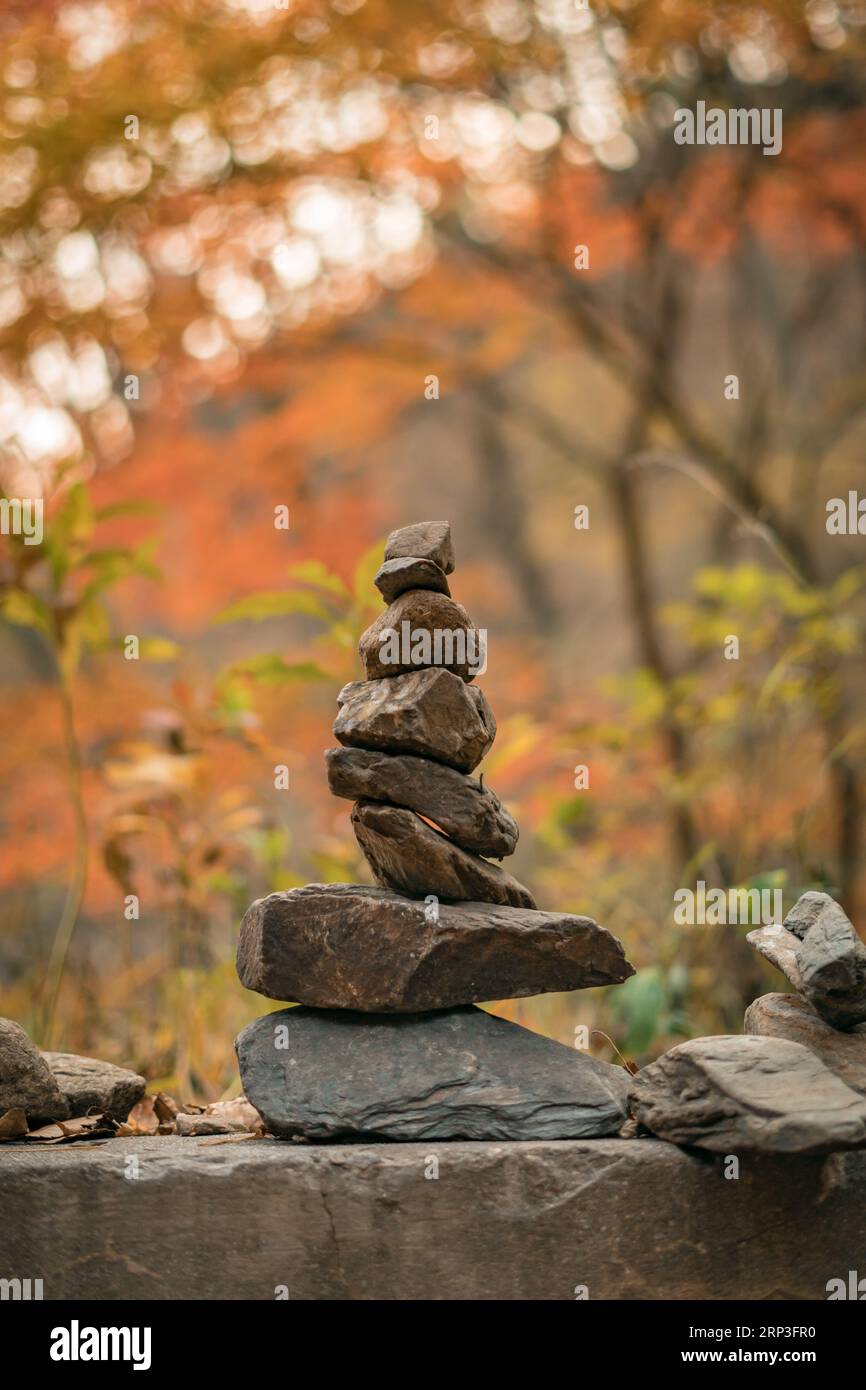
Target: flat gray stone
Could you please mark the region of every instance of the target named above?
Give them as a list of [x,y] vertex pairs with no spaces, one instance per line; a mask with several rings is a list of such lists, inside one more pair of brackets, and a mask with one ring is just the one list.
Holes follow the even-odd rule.
[[626,1117],[627,1072],[473,1007],[424,1014],[386,1017],[298,1008],[280,1011],[252,1022],[236,1039],[236,1048],[245,1093],[276,1137],[325,1139],[366,1135],[399,1140],[573,1138],[616,1134]]
[[332,794],[353,800],[368,799],[388,802],[417,812],[432,821],[465,850],[497,858],[512,854],[519,835],[517,823],[492,791],[477,780],[430,759],[381,753],[370,750],[340,748],[328,750],[325,755],[329,786]]
[[320,1008],[348,1009],[378,1013],[409,1012],[620,983],[634,973],[617,938],[590,918],[483,904],[427,904],[363,885],[309,885],[259,899],[247,910],[240,929],[237,966],[242,985],[273,999],[298,1002]]
[[485,667],[484,636],[474,625],[467,611],[450,597],[428,589],[411,589],[399,595],[362,634],[358,645],[366,680],[389,678],[414,671],[436,667],[449,670],[468,682]]
[[341,745],[429,758],[468,773],[476,767],[494,742],[497,722],[482,691],[442,668],[432,668],[391,679],[348,683],[337,696],[339,711],[332,730]]
[[0,1117],[10,1110],[19,1109],[24,1111],[31,1130],[52,1121],[70,1118],[69,1106],[47,1062],[20,1025],[10,1019],[0,1018]]
[[146,1079],[132,1071],[94,1058],[59,1052],[44,1052],[43,1055],[69,1105],[69,1114],[74,1117],[81,1116],[93,1109],[119,1122],[124,1122],[132,1108],[143,1098],[146,1088]]
[[454,560],[450,523],[446,521],[429,521],[414,524],[395,530],[388,536],[384,553],[385,561],[406,558],[419,558],[432,561],[447,575],[454,571]]
[[428,824],[412,811],[374,801],[359,801],[353,807],[351,818],[355,835],[377,881],[383,887],[416,898],[432,894],[443,900],[488,902],[533,909],[537,905],[531,893],[511,875],[480,857],[469,853]]
[[844,1083],[866,1097],[866,1023],[847,1031],[838,1030],[821,1018],[800,995],[772,993],[759,997],[745,1011],[744,1032],[761,1036],[786,1038],[809,1048]]
[[808,892],[799,899],[781,926],[767,926],[748,934],[747,940],[782,972],[797,991],[813,1006],[820,1016],[835,1027],[845,1029],[866,1021],[866,948],[840,906],[828,894]]
[[727,1035],[694,1039],[676,1046],[633,1077],[630,1100],[633,1114],[652,1133],[671,1142],[733,1155],[743,1152],[812,1155],[866,1146],[866,1101],[834,1075],[813,1052],[798,1043],[778,1038]]
[[451,596],[447,578],[443,570],[434,561],[417,557],[404,557],[385,561],[374,577],[374,583],[388,605],[404,592],[414,589],[425,589]]
[[[494,1142],[292,1144],[277,1140],[211,1140],[170,1136],[117,1138],[98,1145],[0,1144],[0,1228],[3,1232],[5,1274],[44,1279],[45,1301],[264,1301],[287,1296],[294,1301],[535,1301],[614,1300],[827,1300],[829,1280],[862,1268],[866,1242],[866,1153],[845,1153],[822,1159],[742,1157],[739,1181],[726,1181],[723,1164],[651,1138]],[[167,1212],[171,1250],[166,1255]]]

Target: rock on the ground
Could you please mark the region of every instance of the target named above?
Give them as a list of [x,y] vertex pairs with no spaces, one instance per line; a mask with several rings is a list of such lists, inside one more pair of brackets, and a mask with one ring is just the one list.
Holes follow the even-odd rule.
[[91,1057],[59,1052],[44,1052],[43,1055],[69,1105],[69,1114],[74,1117],[86,1115],[89,1110],[95,1110],[119,1122],[125,1121],[130,1111],[143,1098],[146,1088],[146,1079],[132,1071]]
[[727,1036],[697,1038],[675,1047],[633,1077],[630,1098],[633,1114],[652,1134],[678,1144],[730,1155],[751,1150],[763,1154],[813,1155],[866,1146],[866,1100],[841,1081],[808,1048],[790,1040],[751,1035]]
[[767,926],[748,934],[747,940],[784,973],[790,982],[828,1023],[839,1029],[847,1029],[866,1021],[866,948],[840,906],[826,894],[809,891],[799,899],[781,926]]
[[445,573],[434,561],[417,557],[405,557],[387,560],[380,568],[374,577],[374,583],[382,595],[386,603],[390,604],[404,592],[414,589],[426,589],[450,596],[450,588]]
[[454,571],[454,559],[450,523],[446,521],[429,521],[414,524],[395,530],[388,536],[384,553],[385,561],[406,558],[417,558],[429,560],[438,565],[446,575]]
[[9,1019],[0,1018],[0,1116],[10,1110],[23,1109],[31,1129],[56,1120],[67,1119],[70,1114],[69,1106],[47,1062],[20,1025]]
[[237,960],[238,973],[243,986],[274,999],[328,1009],[346,1009],[376,1013],[410,1012],[620,983],[634,973],[617,938],[590,918],[484,904],[425,904],[361,884],[309,885],[254,901],[241,923]]
[[463,607],[445,594],[425,589],[413,589],[400,594],[360,637],[359,651],[367,680],[389,678],[414,671],[436,667],[452,671],[468,683],[485,666],[484,638]]
[[866,1022],[848,1031],[838,1030],[819,1016],[809,1003],[798,995],[771,993],[756,999],[745,1012],[744,1032],[761,1036],[786,1038],[810,1048],[831,1071],[847,1085],[866,1097]]
[[368,799],[387,802],[418,812],[433,822],[465,850],[497,858],[512,854],[518,838],[518,824],[492,791],[480,782],[433,760],[404,755],[390,755],[370,750],[341,748],[328,750],[325,754],[330,791],[335,795],[353,800]]
[[468,773],[475,768],[492,745],[496,731],[496,720],[482,691],[442,668],[432,668],[391,679],[348,683],[337,696],[339,711],[332,730],[341,744],[397,754],[408,754],[429,758]]
[[536,903],[531,893],[511,875],[496,865],[466,851],[424,821],[413,811],[376,801],[362,800],[353,805],[351,820],[356,837],[377,881],[382,887],[414,897],[425,897],[431,894],[442,900],[490,902],[535,909]]
[[401,1140],[471,1139],[478,1140],[518,1140],[615,1135],[626,1117],[627,1074],[621,1069],[472,1007],[418,1015],[378,1018],[303,1008],[280,1011],[254,1021],[235,1042],[244,1090],[274,1135],[285,1138],[331,1139],[356,1136]]

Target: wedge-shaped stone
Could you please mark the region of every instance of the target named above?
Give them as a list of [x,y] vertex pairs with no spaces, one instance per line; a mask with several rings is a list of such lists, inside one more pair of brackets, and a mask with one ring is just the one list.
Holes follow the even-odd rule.
[[74,1117],[85,1115],[91,1110],[96,1110],[119,1122],[125,1121],[130,1111],[143,1098],[147,1083],[142,1076],[108,1062],[85,1056],[55,1052],[44,1052],[43,1055],[69,1105],[70,1114]]
[[437,825],[467,851],[499,858],[513,853],[518,837],[517,823],[492,791],[480,782],[432,760],[409,756],[392,755],[361,749],[338,748],[325,753],[330,791],[335,795],[353,800],[368,799],[388,802],[419,812]]
[[415,589],[425,589],[451,596],[447,578],[440,566],[431,560],[414,557],[389,559],[381,566],[374,577],[374,583],[382,595],[386,603],[391,603],[404,592]]
[[428,824],[412,811],[365,799],[354,805],[351,818],[355,835],[378,883],[383,887],[415,897],[425,897],[430,894],[448,901],[481,901],[528,908],[537,907],[532,894],[510,874],[480,857],[469,853]]
[[235,1041],[244,1091],[274,1135],[285,1138],[334,1139],[354,1136],[408,1141],[460,1138],[475,1140],[519,1140],[600,1137],[617,1133],[625,1117],[628,1080],[625,1071],[475,1008],[387,1018],[300,1008],[280,1011],[254,1021]]
[[781,926],[770,925],[749,933],[746,939],[785,975],[793,986],[827,1022],[838,1028],[850,1028],[866,1020],[866,948],[840,906],[826,894],[809,891],[799,899]]
[[485,667],[485,634],[475,627],[465,609],[445,594],[426,589],[411,589],[398,596],[361,636],[359,648],[366,679],[390,678],[416,670],[438,667],[452,671],[468,682]]
[[734,1155],[747,1151],[775,1154],[808,1155],[866,1146],[866,1101],[831,1072],[812,1051],[798,1043],[777,1038],[749,1035],[700,1038],[678,1045],[633,1077],[630,1099],[634,1116],[652,1133],[671,1142]]
[[808,1047],[844,1083],[866,1097],[866,1022],[848,1031],[838,1030],[821,1018],[807,1001],[795,994],[772,993],[760,997],[749,1006],[745,1013],[744,1031],[748,1034],[789,1039]]
[[350,683],[341,690],[337,698],[339,712],[332,729],[340,744],[399,754],[404,753],[430,758],[465,772],[472,772],[492,745],[496,731],[495,719],[483,692],[442,668],[432,668],[392,679]]
[[393,531],[387,538],[384,554],[385,561],[404,558],[418,558],[430,560],[439,566],[446,575],[454,571],[454,559],[450,523],[446,521],[429,521],[413,524]]
[[617,938],[590,918],[477,903],[455,905],[415,902],[380,889],[351,884],[311,885],[268,896],[251,904],[241,924],[237,961],[241,984],[271,998],[321,1007],[377,1013],[409,1012],[619,983],[634,973]]

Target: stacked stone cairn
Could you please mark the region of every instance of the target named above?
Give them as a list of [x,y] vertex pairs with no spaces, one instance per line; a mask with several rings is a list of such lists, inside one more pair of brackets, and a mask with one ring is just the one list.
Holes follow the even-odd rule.
[[360,638],[365,678],[340,691],[334,732],[341,746],[326,753],[330,790],[354,802],[350,822],[378,887],[355,884],[310,885],[255,901],[242,922],[237,963],[242,984],[270,998],[301,1005],[258,1018],[235,1041],[244,1090],[274,1136],[297,1139],[378,1138],[395,1140],[576,1138],[617,1134],[626,1118],[629,1078],[626,1071],[476,1008],[480,1002],[619,983],[634,973],[618,940],[590,918],[538,910],[530,891],[494,862],[514,851],[519,828],[492,790],[471,775],[493,744],[497,725],[474,676],[483,663],[480,638],[464,609],[451,598],[448,578],[454,566],[449,523],[427,521],[392,533],[375,582],[388,608]]
[[748,933],[747,941],[786,976],[796,993],[762,995],[746,1010],[744,1035],[704,1037],[680,1044],[640,1071],[634,1079],[629,1103],[641,1128],[672,1142],[724,1154],[815,1155],[866,1147],[866,947],[839,904],[824,892],[803,893],[782,923],[770,923]]

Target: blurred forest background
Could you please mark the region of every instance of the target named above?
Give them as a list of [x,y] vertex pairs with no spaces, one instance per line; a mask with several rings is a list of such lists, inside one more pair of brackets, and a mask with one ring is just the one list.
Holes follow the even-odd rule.
[[[864,924],[864,537],[827,534],[826,501],[866,487],[866,3],[714,0],[162,0],[27,1],[0,14],[0,482],[7,497],[46,497],[44,543],[1,537],[0,1007],[42,1043],[125,1062],[188,1098],[215,1099],[237,1087],[232,1037],[263,1005],[238,985],[232,961],[239,917],[253,896],[313,880],[369,880],[342,804],[327,795],[323,763],[340,684],[358,675],[356,638],[381,606],[370,582],[388,529],[432,516],[452,519],[457,557],[453,592],[491,636],[486,688],[500,732],[482,771],[522,823],[514,870],[546,907],[590,913],[621,937],[640,973],[623,988],[491,1006],[566,1043],[587,1023],[639,1061],[686,1035],[741,1029],[744,1005],[781,981],[744,943],[746,927],[674,926],[672,892],[683,885],[746,886],[829,889]],[[675,144],[674,110],[696,104],[783,110],[783,152]],[[277,763],[289,766],[290,789],[274,789]],[[740,660],[723,658],[727,636],[739,637]]]

